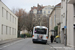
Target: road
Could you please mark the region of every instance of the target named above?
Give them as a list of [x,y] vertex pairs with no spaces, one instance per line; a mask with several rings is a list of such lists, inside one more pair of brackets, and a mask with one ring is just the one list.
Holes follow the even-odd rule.
[[53,48],[50,48],[52,47],[47,44],[35,43],[33,43],[31,38],[25,38],[27,39],[22,39],[14,42],[2,45],[0,45],[0,50],[53,50]]

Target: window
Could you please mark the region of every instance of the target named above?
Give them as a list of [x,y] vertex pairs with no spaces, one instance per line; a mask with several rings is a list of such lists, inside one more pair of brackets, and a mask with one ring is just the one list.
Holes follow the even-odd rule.
[[40,14],[42,14],[42,10],[40,10]]
[[6,27],[6,35],[7,33],[7,25]]
[[8,13],[8,20],[10,20],[10,13]]
[[50,11],[47,12],[50,13]]
[[8,11],[6,11],[6,19],[8,19]]
[[12,36],[13,34],[13,27],[12,29]]
[[14,30],[14,36],[15,34],[15,28]]
[[2,26],[2,30],[1,28],[2,31],[2,35],[3,33],[3,23]]
[[37,11],[37,14],[40,14],[41,11]]
[[3,16],[3,6],[2,8],[2,18]]
[[15,22],[15,16],[14,18],[14,24]]
[[14,16],[11,16],[12,21],[14,24]]
[[47,8],[50,9],[50,7]]
[[10,22],[11,20],[11,13],[10,15]]
[[41,28],[36,28],[35,31],[36,34],[46,34],[47,29]]
[[13,22],[14,18],[11,14],[11,22]]
[[2,6],[2,17],[6,17],[6,11]]
[[46,7],[45,9],[47,9]]
[[15,36],[16,34],[16,28],[15,30]]
[[3,29],[2,27],[2,33],[5,34],[6,34],[6,26],[4,25],[2,25]]
[[11,34],[11,27],[9,27],[9,34]]
[[7,25],[7,34],[9,34],[9,27]]
[[3,34],[6,34],[6,27],[7,26],[3,25]]
[[11,22],[13,22],[13,16],[11,14]]
[[13,28],[14,36],[15,34],[15,29]]

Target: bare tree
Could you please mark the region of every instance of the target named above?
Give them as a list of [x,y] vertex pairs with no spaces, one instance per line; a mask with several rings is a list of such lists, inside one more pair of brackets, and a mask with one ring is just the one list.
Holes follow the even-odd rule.
[[24,9],[18,9],[18,12],[17,10],[15,14],[18,16],[18,30],[22,30],[27,29],[25,30],[31,31],[33,28],[33,24],[32,19],[34,15],[35,14],[30,13],[26,13]]

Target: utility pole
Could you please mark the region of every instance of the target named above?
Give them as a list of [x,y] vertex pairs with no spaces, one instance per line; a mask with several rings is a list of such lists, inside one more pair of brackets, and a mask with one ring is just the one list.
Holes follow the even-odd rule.
[[65,31],[64,35],[65,39],[65,46],[67,46],[67,0],[66,1],[66,11],[65,22],[65,27],[64,25]]

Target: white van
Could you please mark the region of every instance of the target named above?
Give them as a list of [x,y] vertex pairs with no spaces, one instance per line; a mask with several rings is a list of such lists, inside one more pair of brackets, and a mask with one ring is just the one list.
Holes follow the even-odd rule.
[[33,35],[32,39],[33,43],[36,42],[42,42],[47,43],[48,37],[48,28],[44,26],[35,26],[33,29]]

